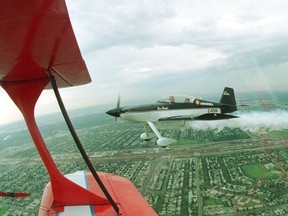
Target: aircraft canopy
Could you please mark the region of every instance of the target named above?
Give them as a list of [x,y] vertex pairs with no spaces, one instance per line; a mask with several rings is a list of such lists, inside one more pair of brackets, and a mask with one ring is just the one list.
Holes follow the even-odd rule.
[[195,99],[195,97],[190,96],[186,95],[182,95],[170,94],[172,95],[167,95],[159,99],[157,102],[161,102],[174,103],[174,102],[177,103],[193,103]]

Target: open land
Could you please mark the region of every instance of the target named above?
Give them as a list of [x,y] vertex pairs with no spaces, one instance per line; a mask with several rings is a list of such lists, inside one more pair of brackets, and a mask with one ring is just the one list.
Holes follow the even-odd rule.
[[[167,137],[178,139],[176,143],[167,148],[163,149],[156,146],[156,140],[143,141],[138,137],[143,131],[143,125],[131,124],[120,121],[115,123],[113,119],[101,113],[91,113],[83,115],[74,115],[72,120],[82,143],[95,167],[99,171],[114,173],[125,177],[131,180],[137,188],[159,215],[171,216],[182,215],[288,215],[288,209],[288,140],[288,129],[274,131],[262,130],[255,132],[244,131],[238,128],[226,128],[220,131],[210,130],[198,130],[190,129],[183,131],[178,129],[160,131]],[[0,133],[0,191],[23,191],[33,194],[25,199],[0,198],[0,215],[37,215],[43,190],[49,179],[47,173],[23,123],[19,122],[2,127]],[[39,120],[40,129],[48,148],[60,170],[64,174],[87,169],[63,121],[57,114]]]

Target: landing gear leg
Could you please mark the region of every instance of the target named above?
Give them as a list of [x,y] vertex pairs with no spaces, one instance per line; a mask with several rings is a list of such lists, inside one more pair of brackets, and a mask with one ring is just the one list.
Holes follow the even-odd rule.
[[158,138],[157,143],[158,146],[162,147],[166,147],[171,144],[175,142],[176,142],[176,140],[164,137],[162,137],[162,136],[154,124],[155,123],[153,123],[149,121],[147,123]]

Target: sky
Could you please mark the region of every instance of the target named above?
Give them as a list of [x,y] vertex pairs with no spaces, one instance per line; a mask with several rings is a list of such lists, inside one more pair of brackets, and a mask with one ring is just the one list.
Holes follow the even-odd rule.
[[[82,55],[86,63],[92,79],[91,84],[59,90],[68,109],[105,104],[116,104],[118,94],[121,93],[121,105],[137,99],[146,102],[152,102],[164,95],[172,93],[192,95],[198,97],[206,94],[219,92],[219,98],[224,86],[233,87],[236,92],[253,91],[287,91],[288,45],[288,1],[282,0],[243,0],[239,1],[223,0],[176,0],[144,0],[112,0],[108,1],[92,0],[81,1],[77,0],[66,0],[71,21]],[[0,125],[21,118],[20,113],[2,88],[0,94],[1,105]],[[36,115],[59,111],[53,92],[48,90],[41,95],[36,107]]]

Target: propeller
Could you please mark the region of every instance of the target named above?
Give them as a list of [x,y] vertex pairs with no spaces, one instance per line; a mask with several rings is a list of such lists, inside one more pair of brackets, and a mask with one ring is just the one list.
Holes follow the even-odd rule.
[[117,110],[121,111],[120,110],[120,104],[121,100],[120,93],[119,93],[117,101],[117,107],[116,105]]
[[[121,111],[120,107],[121,97],[119,92],[118,96],[116,108],[118,113],[122,112]],[[115,116],[115,123],[117,120],[117,116]]]
[[116,108],[110,110],[105,113],[107,114],[115,117],[115,121],[116,121],[118,116],[119,118],[122,111],[120,107],[120,102],[121,100],[120,95],[119,93],[117,101]]

